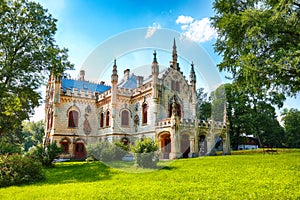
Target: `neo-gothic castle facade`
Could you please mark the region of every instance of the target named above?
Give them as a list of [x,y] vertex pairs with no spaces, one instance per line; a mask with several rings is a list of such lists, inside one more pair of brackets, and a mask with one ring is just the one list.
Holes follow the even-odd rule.
[[128,145],[133,144],[144,137],[152,138],[158,142],[161,159],[174,159],[182,157],[191,157],[213,153],[216,141],[222,139],[223,154],[229,154],[229,139],[225,122],[201,121],[196,118],[196,76],[193,63],[191,67],[189,81],[185,79],[177,61],[177,51],[174,39],[172,59],[168,68],[160,71],[155,51],[151,68],[153,73],[147,78],[130,73],[129,69],[125,70],[123,79],[119,78],[116,59],[112,68],[111,81],[110,87],[102,82],[97,84],[85,80],[85,71],[80,71],[80,78],[76,80],[52,76],[49,79],[46,91],[45,122],[45,143],[55,141],[65,149],[61,157],[76,158],[83,158],[86,154],[85,145],[99,141],[120,141]]

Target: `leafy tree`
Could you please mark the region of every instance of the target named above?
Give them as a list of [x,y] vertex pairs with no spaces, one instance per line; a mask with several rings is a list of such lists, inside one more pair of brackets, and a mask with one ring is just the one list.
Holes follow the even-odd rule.
[[60,49],[55,43],[54,37],[56,30],[56,20],[38,3],[26,0],[0,0],[0,72],[0,137],[9,137],[11,141],[21,143],[18,139],[22,138],[21,134],[21,122],[26,119],[34,112],[34,108],[40,104],[41,94],[36,91],[47,79],[50,73],[58,77],[66,70],[74,68],[67,59],[67,49]]
[[200,88],[196,90],[197,106],[197,118],[203,120],[208,120],[211,116],[211,104],[208,100],[207,93],[204,92],[204,88]]
[[284,132],[278,121],[276,116],[275,109],[271,104],[266,102],[262,100],[257,101],[256,99],[251,98],[251,95],[244,91],[239,89],[235,84],[225,84],[224,86],[226,94],[226,105],[227,115],[229,122],[229,130],[231,141],[232,147],[237,150],[239,144],[244,141],[241,140],[243,135],[254,135],[259,141],[261,146],[264,145],[276,147],[282,147],[285,140]]
[[284,123],[284,127],[286,132],[287,144],[288,147],[296,148],[300,148],[300,111],[297,109],[293,109],[293,108],[289,110],[285,108],[282,114]]
[[44,132],[44,124],[43,120],[41,120],[37,122],[23,122],[22,134],[24,138],[24,150],[27,151],[28,151],[30,147],[35,146],[39,145],[37,144],[42,144],[43,140]]
[[212,101],[211,116],[213,120],[222,122],[223,121],[224,121],[225,108],[226,104],[226,94],[225,90],[224,85],[220,85],[216,90],[211,93],[210,97]]
[[[278,98],[283,98],[282,93],[289,95],[295,95],[300,89],[300,50],[299,52],[300,44],[300,4],[298,0],[222,0],[215,0],[214,4],[215,16],[212,17],[212,23],[218,33],[218,37],[215,45],[215,49],[218,53],[223,55],[223,60],[218,66],[220,70],[225,70],[231,72],[233,81],[239,83],[239,86],[247,88],[252,94],[256,94],[267,99],[269,95],[276,100]],[[277,95],[274,91],[278,91]]]

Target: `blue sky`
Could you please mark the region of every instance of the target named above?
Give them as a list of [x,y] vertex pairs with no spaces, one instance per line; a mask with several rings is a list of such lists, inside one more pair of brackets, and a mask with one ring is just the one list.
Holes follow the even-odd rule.
[[[36,0],[40,3],[58,20],[57,25],[58,30],[56,36],[56,40],[60,47],[65,47],[69,49],[69,58],[71,62],[75,64],[75,71],[69,72],[72,77],[76,77],[86,60],[93,51],[110,39],[131,30],[143,28],[149,31],[151,37],[154,32],[161,29],[165,29],[175,31],[185,36],[204,49],[214,65],[221,61],[221,57],[214,53],[213,46],[216,38],[216,34],[209,24],[209,17],[213,16],[214,12],[212,6],[213,0],[142,0],[53,0]],[[299,97],[298,100],[289,100],[285,107],[299,107]],[[39,107],[36,111],[37,112],[33,119],[43,119],[43,107]],[[164,53],[158,51],[158,58],[160,65],[167,65],[167,63],[160,63],[160,59],[159,55]],[[225,80],[223,73],[218,73],[224,83]],[[119,60],[123,60],[127,64],[124,58],[120,56]],[[124,42],[135,42],[133,39]],[[172,45],[172,39],[170,39],[170,49]],[[129,58],[135,57],[135,52]],[[140,54],[136,57],[146,57]],[[150,54],[149,64],[152,62]],[[104,55],[98,55],[100,59]],[[112,60],[107,64],[112,64]],[[117,44],[115,48],[119,48]],[[180,55],[180,48],[178,52]]]

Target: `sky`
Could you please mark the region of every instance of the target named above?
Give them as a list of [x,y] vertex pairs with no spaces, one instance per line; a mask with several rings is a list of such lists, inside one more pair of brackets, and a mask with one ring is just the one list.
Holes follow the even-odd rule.
[[[57,25],[57,32],[55,38],[58,45],[69,49],[69,59],[75,66],[75,70],[68,72],[74,79],[78,76],[80,69],[84,69],[90,72],[89,76],[98,75],[95,81],[104,80],[109,82],[110,73],[114,58],[117,59],[118,67],[121,66],[119,71],[122,72],[122,67],[141,69],[143,66],[151,64],[153,58],[152,51],[157,50],[159,64],[163,67],[168,65],[168,60],[171,60],[171,53],[173,42],[173,38],[176,38],[178,55],[180,56],[179,62],[185,66],[189,66],[192,61],[197,64],[199,75],[198,86],[209,88],[207,85],[226,82],[225,73],[218,72],[216,66],[223,58],[214,52],[213,44],[216,40],[216,32],[210,25],[209,18],[214,15],[212,0],[142,0],[40,0],[36,0],[54,16],[58,20]],[[186,38],[193,43],[191,49],[196,51],[196,53],[201,54],[200,59],[207,61],[205,66],[201,66],[200,61],[197,61],[197,55],[191,56],[185,43],[181,41],[181,38]],[[36,109],[36,113],[31,119],[35,121],[43,118],[44,114],[43,105]],[[299,98],[288,101],[285,107],[299,107],[300,102]],[[148,42],[160,36],[160,44],[152,45]],[[213,73],[213,77],[218,77],[216,82],[211,83],[207,76],[212,77],[209,73]],[[188,77],[188,71],[190,67],[183,67],[184,74]],[[170,59],[165,59],[168,55]],[[90,62],[92,57],[94,62]],[[181,52],[180,49],[186,49]],[[168,52],[168,44],[170,48]]]

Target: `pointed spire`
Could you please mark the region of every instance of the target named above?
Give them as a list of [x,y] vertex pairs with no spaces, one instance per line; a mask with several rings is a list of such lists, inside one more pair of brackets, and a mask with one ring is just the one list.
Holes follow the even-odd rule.
[[113,83],[114,82],[118,82],[118,77],[117,70],[116,59],[114,59],[114,63],[111,77],[111,82]]
[[175,38],[174,36],[173,49],[172,55],[173,61],[172,59],[173,68],[177,70],[178,69],[177,64],[177,54],[176,43]]
[[194,69],[194,64],[192,61],[191,66],[190,79],[190,83],[193,84],[197,83],[196,82],[196,75]]
[[153,62],[153,63],[157,63],[157,59],[156,56],[157,54],[155,49],[153,55],[154,55]]

